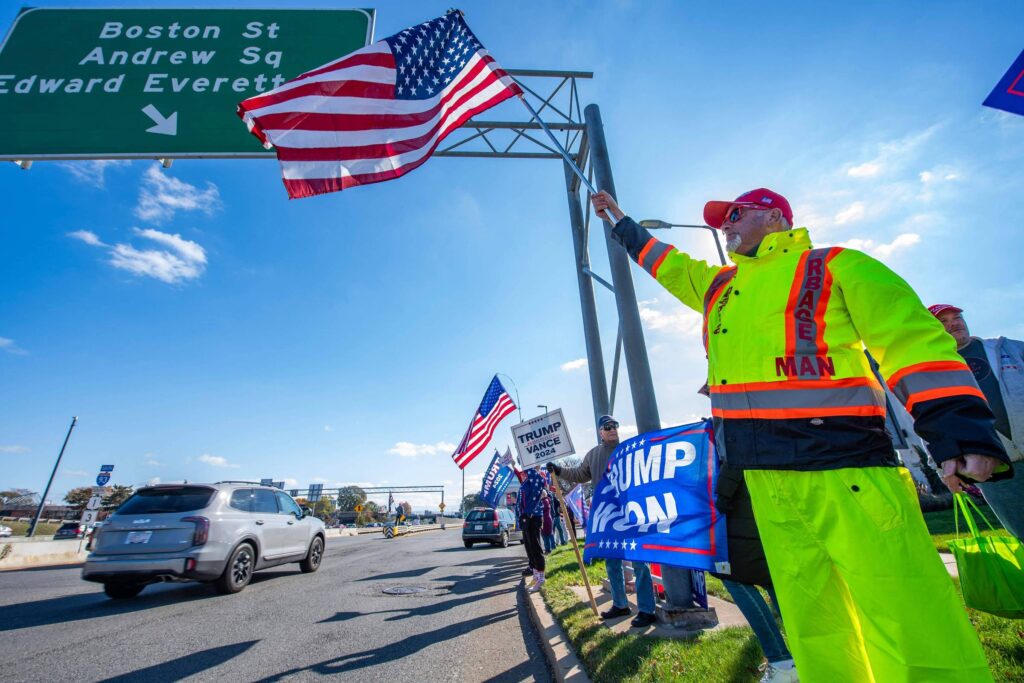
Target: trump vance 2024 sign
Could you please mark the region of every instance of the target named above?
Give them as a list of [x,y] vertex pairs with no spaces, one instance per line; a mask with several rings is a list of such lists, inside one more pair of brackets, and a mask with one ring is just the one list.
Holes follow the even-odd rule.
[[239,101],[271,89],[300,74],[367,45],[372,38],[374,10],[148,9],[38,9],[22,9],[0,49],[0,160],[49,158],[270,156],[240,122],[235,112]]

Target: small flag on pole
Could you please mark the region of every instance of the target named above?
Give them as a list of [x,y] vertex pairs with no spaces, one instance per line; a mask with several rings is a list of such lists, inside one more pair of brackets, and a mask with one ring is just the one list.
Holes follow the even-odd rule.
[[404,30],[238,104],[238,114],[265,147],[275,146],[289,198],[306,197],[396,178],[422,165],[445,137],[475,115],[523,92],[518,85],[495,61],[470,30],[459,10],[452,10],[443,16]]
[[516,409],[515,405],[496,375],[495,375],[486,392],[476,413],[473,418],[465,435],[452,456],[459,468],[463,469],[486,447],[500,421]]

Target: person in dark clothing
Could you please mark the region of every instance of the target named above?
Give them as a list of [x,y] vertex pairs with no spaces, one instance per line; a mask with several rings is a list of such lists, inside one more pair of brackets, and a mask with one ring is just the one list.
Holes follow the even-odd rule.
[[545,487],[545,481],[538,468],[528,470],[520,489],[517,501],[517,511],[533,579],[527,590],[531,592],[538,592],[545,582],[545,560],[541,540],[541,529],[543,521],[543,508],[542,497]]

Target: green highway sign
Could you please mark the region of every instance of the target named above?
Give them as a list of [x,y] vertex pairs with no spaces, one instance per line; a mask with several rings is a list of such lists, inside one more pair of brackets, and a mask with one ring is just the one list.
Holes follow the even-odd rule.
[[374,10],[174,9],[22,9],[0,49],[0,160],[99,158],[270,157],[235,112],[239,101],[271,89],[300,74],[367,45],[373,38]]

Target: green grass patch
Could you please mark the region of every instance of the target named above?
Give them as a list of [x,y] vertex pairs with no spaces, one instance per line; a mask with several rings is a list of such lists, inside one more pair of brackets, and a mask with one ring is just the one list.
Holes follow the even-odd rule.
[[[957,537],[953,509],[922,513],[936,549],[942,552],[950,552],[947,542]],[[1001,535],[1007,533],[990,507],[983,503],[978,503],[978,507],[995,529],[995,531],[989,530],[982,519],[976,520],[984,535]],[[960,535],[964,537],[969,535],[969,531],[961,517],[960,522]]]
[[[0,525],[6,526],[11,528],[14,536],[25,536],[27,533],[29,522],[25,521],[0,521]],[[35,537],[39,537],[52,536],[62,524],[60,523],[40,522],[35,533]]]
[[[711,683],[742,683],[759,680],[758,668],[763,658],[760,647],[750,628],[733,628],[687,641],[632,634],[619,635],[604,627],[585,602],[581,602],[569,586],[583,584],[574,552],[568,546],[557,549],[547,557],[546,583],[542,592],[548,606],[569,638],[594,683],[626,681],[699,681]],[[587,566],[588,577],[595,591],[599,591],[601,582],[606,576],[604,562],[598,561]],[[721,582],[708,576],[708,593],[728,599],[728,594]]]
[[[763,652],[750,628],[733,628],[687,641],[632,634],[619,635],[606,628],[570,587],[583,585],[574,553],[568,545],[557,549],[547,557],[547,581],[542,592],[545,601],[566,634],[594,683],[656,681],[746,683],[759,680]],[[1024,621],[1007,619],[966,608],[970,618],[978,633],[995,681],[1024,681]],[[588,577],[596,593],[606,575],[603,560],[587,566]],[[730,598],[720,580],[707,576],[708,593],[724,599]]]

